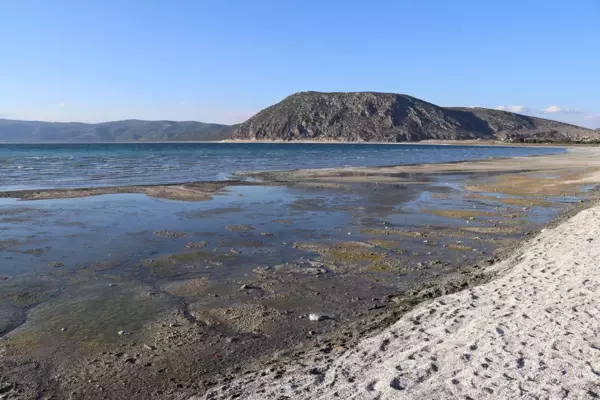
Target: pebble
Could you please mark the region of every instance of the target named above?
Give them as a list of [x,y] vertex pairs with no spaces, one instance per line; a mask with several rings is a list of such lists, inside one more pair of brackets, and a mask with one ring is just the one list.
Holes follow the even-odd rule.
[[67,328],[63,327],[61,328],[61,332],[63,332],[67,330]]
[[113,287],[117,285],[113,283],[111,283],[110,282],[109,287]]
[[123,330],[121,330],[116,333],[119,335],[125,335],[127,332]]
[[330,318],[326,315],[317,313],[310,313],[309,316],[309,320],[312,321],[322,321]]
[[155,347],[147,344],[144,344],[143,347],[147,350],[155,350]]

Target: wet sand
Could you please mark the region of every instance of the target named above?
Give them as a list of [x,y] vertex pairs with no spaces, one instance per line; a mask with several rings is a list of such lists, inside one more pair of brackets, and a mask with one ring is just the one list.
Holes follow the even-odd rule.
[[592,183],[599,179],[595,174],[600,166],[600,161],[598,157],[600,149],[593,147],[573,147],[563,154],[543,156],[520,157],[449,163],[374,167],[356,167],[325,169],[308,169],[272,172],[243,172],[235,175],[261,178],[271,181],[307,181],[312,182],[317,181],[395,183],[418,183],[414,178],[420,175],[433,173],[440,174],[456,174],[467,173],[484,175],[501,173],[509,176],[505,179],[509,179],[515,174],[525,174],[529,173],[544,174],[571,174],[574,180],[583,176],[588,177]]
[[[509,248],[569,208],[585,206],[600,165],[597,149],[581,148],[564,155],[437,165],[283,172],[256,175],[266,182],[200,183],[191,186],[203,194],[194,197],[174,186],[180,200],[203,200],[196,204],[138,197],[150,187],[94,189],[89,194],[111,194],[90,202],[92,198],[70,199],[72,190],[17,192],[9,197],[59,199],[15,203],[0,213],[0,218],[13,233],[3,234],[3,250],[13,269],[1,270],[0,293],[4,337],[0,341],[0,387],[16,398],[136,398],[186,398],[207,392],[244,374],[283,377],[286,360],[333,359],[365,338],[388,327],[419,302],[487,282],[492,276],[484,267],[497,262]],[[32,239],[31,225],[42,226],[49,221],[60,222],[76,245],[66,254],[41,231]],[[118,237],[115,222],[89,227],[86,216],[92,214],[103,220],[132,221]],[[68,210],[82,209],[81,214],[53,215],[60,203]],[[17,275],[37,259],[36,275]],[[330,318],[316,322],[309,319],[309,313],[322,313]],[[144,233],[134,224],[137,219],[151,227]],[[44,208],[27,210],[28,205],[48,204]],[[104,231],[116,240],[100,241]],[[124,215],[116,206],[132,210]],[[122,250],[114,242],[128,242]],[[73,260],[87,255],[87,263]]]

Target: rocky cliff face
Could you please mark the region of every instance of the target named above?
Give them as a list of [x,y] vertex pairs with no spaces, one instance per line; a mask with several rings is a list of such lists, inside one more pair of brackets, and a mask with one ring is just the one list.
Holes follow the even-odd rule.
[[567,138],[577,140],[583,137],[599,137],[598,133],[591,130],[563,123],[501,111],[478,108],[443,108],[407,95],[365,92],[343,93],[302,92],[290,96],[278,103],[262,111],[235,129],[232,139],[255,140],[326,140],[359,142],[368,141],[395,142],[437,139],[446,140],[485,139],[503,139],[516,140],[536,137],[563,140]]

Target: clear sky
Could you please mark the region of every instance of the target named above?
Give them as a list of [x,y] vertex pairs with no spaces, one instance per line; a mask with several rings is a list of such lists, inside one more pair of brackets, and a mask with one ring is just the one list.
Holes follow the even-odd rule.
[[496,107],[600,128],[600,0],[361,0],[35,0],[0,0],[0,118],[93,122],[133,118],[187,120],[228,123],[241,122],[259,110],[297,91],[374,91],[404,93],[441,105]]

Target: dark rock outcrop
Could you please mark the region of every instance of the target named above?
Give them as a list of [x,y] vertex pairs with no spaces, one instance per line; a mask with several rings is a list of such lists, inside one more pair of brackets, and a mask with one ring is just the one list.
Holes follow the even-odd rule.
[[599,137],[598,133],[588,129],[554,121],[501,111],[481,108],[444,108],[407,95],[366,92],[339,93],[301,92],[287,97],[283,101],[263,110],[234,130],[233,139],[246,140],[282,140],[286,141],[303,140],[369,142],[367,141],[390,142],[415,141],[437,139],[446,140],[486,139],[564,141]]

